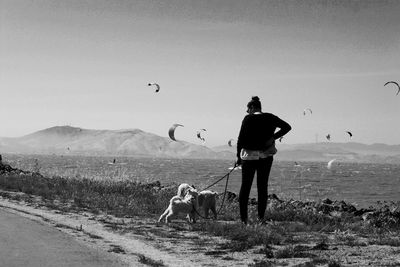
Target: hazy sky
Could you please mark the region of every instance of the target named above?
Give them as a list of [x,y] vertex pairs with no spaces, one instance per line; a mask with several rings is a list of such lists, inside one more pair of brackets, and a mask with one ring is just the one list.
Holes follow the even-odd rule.
[[[400,81],[400,1],[348,1],[184,0],[121,0],[39,1],[0,0],[0,76],[1,111],[0,137],[20,136],[55,125],[68,125],[92,129],[118,129],[137,128],[167,137],[168,128],[174,123],[184,124],[176,132],[177,139],[202,144],[195,136],[198,129],[207,128],[205,146],[223,145],[231,138],[236,139],[248,102],[253,95],[259,95],[263,105],[263,111],[273,113],[290,123],[294,129],[283,140],[287,143],[326,141],[325,137],[329,132],[334,142],[348,142],[400,144],[400,94],[396,96],[397,88],[394,84],[384,85],[388,81]],[[146,85],[154,81],[162,85],[159,94]],[[304,108],[311,108],[314,114],[303,116]],[[351,141],[346,133],[349,129],[355,135]]]

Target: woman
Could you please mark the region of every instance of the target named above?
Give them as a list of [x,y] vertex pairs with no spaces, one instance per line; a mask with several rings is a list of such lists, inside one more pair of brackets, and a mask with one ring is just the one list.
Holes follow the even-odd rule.
[[[280,138],[286,134],[291,130],[291,126],[286,122],[271,113],[263,113],[261,110],[261,103],[259,97],[255,96],[251,100],[247,105],[247,111],[248,115],[243,119],[237,143],[237,164],[242,166],[242,182],[239,195],[240,213],[241,219],[244,224],[247,224],[248,214],[248,200],[255,172],[257,172],[258,209],[258,216],[261,223],[263,221],[267,203],[268,193],[268,180],[273,160],[273,156],[277,151],[275,147],[275,140]],[[278,127],[279,131],[275,132]]]

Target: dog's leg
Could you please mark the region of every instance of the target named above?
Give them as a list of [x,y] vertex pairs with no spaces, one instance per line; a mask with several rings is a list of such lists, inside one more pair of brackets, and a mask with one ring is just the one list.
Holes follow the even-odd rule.
[[189,214],[191,214],[191,218],[193,223],[196,223],[196,211],[194,210]]
[[169,211],[169,206],[160,217],[158,221],[159,222],[161,222],[166,215],[167,215]]
[[216,221],[217,217],[217,212],[215,206],[213,206],[210,208],[214,215],[214,218]]
[[173,211],[171,209],[167,215],[165,221],[166,219],[166,223],[170,223],[171,221],[171,217],[175,216],[174,215]]
[[209,208],[208,207],[204,207],[204,215],[206,219],[208,219],[209,213]]

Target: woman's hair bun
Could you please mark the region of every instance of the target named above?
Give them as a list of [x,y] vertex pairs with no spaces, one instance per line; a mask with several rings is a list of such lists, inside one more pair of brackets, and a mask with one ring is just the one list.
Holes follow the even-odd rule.
[[261,104],[260,100],[258,96],[252,96],[252,99],[251,100],[247,105],[248,108],[254,108],[261,109]]

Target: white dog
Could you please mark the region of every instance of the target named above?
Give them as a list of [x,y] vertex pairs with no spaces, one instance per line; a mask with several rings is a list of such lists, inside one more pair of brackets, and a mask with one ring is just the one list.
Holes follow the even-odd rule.
[[205,191],[201,191],[198,196],[198,206],[203,209],[204,214],[205,218],[208,218],[209,210],[211,210],[213,212],[215,220],[216,218],[217,220],[216,203],[216,199],[218,195],[218,192],[213,191],[209,190],[203,190]]
[[179,185],[177,195],[178,196],[182,198],[184,198],[189,190],[198,192],[197,191],[194,186],[192,186],[186,183],[183,183]]
[[188,221],[191,222],[195,223],[196,221],[196,211],[198,208],[198,194],[196,190],[188,190],[186,193],[184,198],[183,198],[179,196],[175,196],[171,198],[170,203],[168,207],[165,211],[160,217],[158,221],[160,222],[165,218],[166,223],[169,223],[171,221],[171,217],[180,214],[178,213],[183,213],[188,215]]

